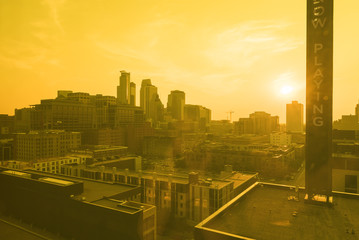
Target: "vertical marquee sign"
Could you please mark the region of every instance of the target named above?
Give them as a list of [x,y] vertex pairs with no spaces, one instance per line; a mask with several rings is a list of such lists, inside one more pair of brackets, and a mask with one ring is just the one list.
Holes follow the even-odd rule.
[[307,50],[306,91],[306,191],[309,197],[316,195],[332,196],[332,166],[331,162],[332,156],[332,107],[333,85],[333,0],[307,0]]

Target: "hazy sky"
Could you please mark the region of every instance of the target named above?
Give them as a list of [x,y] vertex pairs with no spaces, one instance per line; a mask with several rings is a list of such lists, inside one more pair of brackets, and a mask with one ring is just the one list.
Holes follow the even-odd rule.
[[[305,103],[305,56],[306,0],[208,0],[204,1],[196,0],[159,1],[149,0],[136,1],[132,0],[60,0],[56,1],[46,0],[0,0],[0,113],[13,114],[15,109],[39,103],[40,99],[55,98],[59,89],[85,92],[115,96],[120,69],[131,72],[131,80],[137,84],[137,97],[142,78],[150,78],[158,89],[161,100],[166,105],[169,92],[176,89],[186,92],[186,103],[202,105],[212,109],[213,119],[226,119],[228,110],[234,111],[234,119],[245,117],[255,111],[263,111],[280,116],[280,122],[285,122],[285,104],[293,100]],[[334,21],[334,120],[345,114],[352,114],[359,98],[359,15],[359,0],[335,0]]]

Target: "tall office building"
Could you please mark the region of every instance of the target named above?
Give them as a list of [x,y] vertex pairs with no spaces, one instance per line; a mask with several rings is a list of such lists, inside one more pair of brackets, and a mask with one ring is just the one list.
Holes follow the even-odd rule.
[[155,100],[156,116],[156,121],[163,121],[164,119],[164,106],[161,100],[160,99],[158,93]]
[[144,112],[146,119],[151,119],[152,121],[156,121],[157,119],[157,111],[156,100],[158,97],[157,91],[157,87],[153,86],[150,79],[144,79],[141,84],[140,95],[140,106],[144,111]]
[[303,104],[299,103],[296,101],[292,101],[292,103],[290,104],[286,104],[286,130],[289,132],[303,132]]
[[132,106],[136,106],[136,84],[132,82],[130,84],[130,105]]
[[184,120],[184,114],[185,98],[185,94],[183,91],[175,90],[170,92],[172,93],[168,95],[168,100],[167,109],[171,114],[172,118],[178,120]]
[[125,71],[121,71],[121,75],[119,81],[120,84],[121,85],[117,86],[117,100],[119,104],[130,104],[130,91],[131,93],[130,84],[130,73]]

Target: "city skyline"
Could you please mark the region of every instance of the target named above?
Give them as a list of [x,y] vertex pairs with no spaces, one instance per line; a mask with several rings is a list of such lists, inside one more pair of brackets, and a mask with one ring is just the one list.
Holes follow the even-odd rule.
[[[283,1],[255,3],[232,1],[215,1],[208,3],[183,1],[164,2],[156,1],[106,4],[62,1],[56,2],[46,1],[40,2],[2,2],[1,50],[1,65],[3,77],[0,93],[1,98],[0,113],[13,114],[15,108],[20,108],[39,103],[40,99],[55,98],[57,90],[66,89],[78,92],[116,96],[116,87],[120,71],[125,70],[131,73],[131,80],[139,87],[143,79],[150,78],[157,87],[160,100],[165,103],[167,95],[171,90],[177,89],[186,92],[186,103],[204,105],[212,110],[213,119],[227,119],[227,111],[234,111],[233,117],[234,121],[255,111],[264,111],[280,117],[280,122],[285,122],[285,105],[293,100],[305,104],[305,1],[292,1],[290,5]],[[353,21],[359,3],[352,1],[345,3],[335,2],[334,33],[334,121],[345,114],[354,113],[354,107],[359,97],[355,90],[359,88],[358,73],[353,71],[359,51],[352,47],[359,39],[358,29],[352,29],[348,23]],[[137,88],[137,105],[139,105],[139,88]]]

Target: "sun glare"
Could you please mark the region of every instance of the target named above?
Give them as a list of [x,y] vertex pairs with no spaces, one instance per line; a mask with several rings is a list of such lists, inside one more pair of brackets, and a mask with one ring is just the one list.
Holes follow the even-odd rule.
[[285,85],[287,86],[283,86],[280,91],[282,93],[280,94],[286,95],[290,94],[293,90],[293,87],[291,86]]

